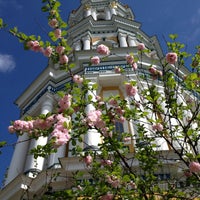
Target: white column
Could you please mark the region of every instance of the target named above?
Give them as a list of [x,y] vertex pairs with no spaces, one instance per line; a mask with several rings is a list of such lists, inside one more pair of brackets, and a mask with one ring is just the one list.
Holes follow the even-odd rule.
[[107,6],[105,9],[106,16],[106,20],[111,20],[111,13],[109,8]]
[[[98,145],[100,142],[100,133],[98,133],[96,129],[89,129],[87,133],[84,137],[84,144],[85,142],[84,146],[87,147],[93,146],[98,147]],[[86,113],[89,113],[90,111],[94,111],[95,109],[94,105],[91,103],[86,106]],[[92,100],[93,101],[95,101],[96,91],[92,90],[94,91],[88,91],[88,95],[87,93],[88,97],[89,95],[93,97]],[[90,82],[91,86],[95,83],[91,82]]]
[[91,15],[92,14],[91,10],[91,6],[87,4],[86,4],[84,8],[84,12],[85,10],[84,15],[86,17],[87,17]]
[[49,156],[48,161],[48,168],[52,168],[50,167],[56,168],[60,168],[59,158],[65,157],[66,151],[66,145],[62,145],[64,146],[61,146],[58,148],[56,153],[53,153]]
[[[34,172],[36,173],[42,170],[44,164],[45,158],[41,157],[39,157],[36,159],[34,159],[34,156],[30,154],[27,157],[25,168],[25,172],[28,172],[28,176],[33,177],[34,179],[35,175]],[[41,114],[46,114],[50,112],[52,112],[53,106],[53,98],[48,93],[43,100],[41,110]],[[48,138],[49,137],[42,137],[42,136],[37,139],[38,140],[32,139],[29,148],[29,154],[30,150],[40,145],[44,146],[43,145],[47,144]]]
[[116,11],[117,5],[115,1],[113,1],[110,3],[110,7],[111,15],[116,15],[117,14]]
[[91,14],[94,20],[97,20],[97,17],[96,10],[92,9],[92,13]]
[[23,133],[25,134],[19,136],[16,144],[15,147],[12,159],[9,167],[7,176],[5,184],[6,185],[10,182],[19,174],[23,172],[25,161],[26,156],[28,148],[29,143],[28,138],[29,138],[27,133]]
[[79,40],[75,42],[73,46],[74,46],[74,50],[76,51],[80,51],[82,47],[81,41]]
[[137,46],[135,40],[137,39],[134,37],[129,35],[128,38],[128,45],[131,47]]
[[83,49],[86,50],[90,50],[90,36],[88,35],[82,38],[83,42]]
[[120,45],[120,47],[127,47],[128,46],[127,43],[126,38],[126,34],[120,33],[119,32],[118,37]]

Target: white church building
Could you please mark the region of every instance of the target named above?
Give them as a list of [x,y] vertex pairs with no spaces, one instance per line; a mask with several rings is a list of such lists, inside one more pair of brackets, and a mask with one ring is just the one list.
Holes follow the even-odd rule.
[[[150,37],[141,30],[141,24],[135,21],[134,14],[128,5],[125,5],[117,0],[81,0],[78,8],[70,13],[68,23],[68,37],[69,45],[73,48],[73,52],[69,55],[70,61],[75,63],[74,73],[82,75],[91,81],[91,84],[96,83],[98,87],[96,94],[104,98],[111,94],[116,95],[118,94],[124,98],[127,98],[123,84],[127,79],[127,73],[129,78],[134,79],[135,74],[127,64],[125,58],[126,54],[131,52],[136,53],[138,43],[144,43],[146,48],[151,50],[151,54],[144,54],[142,62],[143,68],[142,72],[138,67],[138,73],[149,74],[148,67],[151,62],[152,56],[159,61],[163,56],[161,48],[156,37]],[[71,187],[70,177],[72,172],[76,170],[83,170],[85,166],[80,162],[78,158],[72,156],[70,151],[71,145],[70,143],[59,148],[57,153],[55,153],[46,158],[39,157],[36,159],[29,153],[31,149],[39,145],[46,145],[48,138],[41,137],[37,140],[29,140],[28,134],[25,133],[19,136],[14,151],[5,182],[5,185],[0,192],[0,199],[4,200],[37,199],[36,197],[46,192],[47,188],[45,187],[46,183],[52,181],[51,188],[56,191]],[[19,107],[21,114],[20,118],[22,119],[27,116],[36,116],[40,114],[46,114],[54,109],[57,98],[57,92],[63,89],[65,85],[70,79],[68,74],[59,70],[59,66],[49,61],[48,65],[23,93],[18,97],[15,103]],[[91,57],[96,55],[96,49],[99,44],[103,44],[112,49],[109,57],[98,65],[91,66],[89,62]],[[99,138],[88,132],[84,139],[86,144],[94,147],[98,146]],[[166,171],[164,170],[158,174],[162,179],[167,179],[175,173],[179,173],[174,167],[167,167]],[[128,122],[125,122],[122,127],[125,132],[134,132],[134,126]],[[171,153],[165,141],[158,140],[161,151]],[[133,153],[136,147],[135,145],[136,141],[125,144],[129,149],[129,153]],[[114,70],[116,66],[123,68],[125,73],[121,74],[117,74]],[[179,72],[183,76],[189,72],[186,68]],[[59,174],[55,181],[51,180]],[[159,69],[161,67],[155,66]]]

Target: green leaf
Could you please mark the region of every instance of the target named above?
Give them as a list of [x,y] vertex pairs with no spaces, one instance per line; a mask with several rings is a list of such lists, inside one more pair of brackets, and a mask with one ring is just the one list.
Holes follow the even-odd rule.
[[54,5],[54,9],[55,9],[59,8],[61,4],[59,3],[61,2],[57,1],[56,2]]
[[47,5],[45,6],[44,6],[41,8],[42,12],[46,12],[49,11],[49,6]]
[[170,38],[173,40],[174,40],[179,36],[176,34],[170,34],[169,37]]
[[7,144],[7,142],[5,141],[1,141],[0,144],[0,148],[1,148]]
[[4,19],[0,18],[0,28],[3,28],[4,26],[3,20]]

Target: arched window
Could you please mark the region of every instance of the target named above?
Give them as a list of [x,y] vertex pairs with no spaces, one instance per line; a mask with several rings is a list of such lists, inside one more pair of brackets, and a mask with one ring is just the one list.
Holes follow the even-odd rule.
[[[112,87],[102,87],[100,94],[100,97],[101,95],[102,99],[105,99],[111,96],[115,96],[118,95],[122,98],[124,98],[122,93],[118,86],[114,87],[116,86]],[[123,123],[116,121],[115,124],[115,130],[118,134],[118,140],[121,141],[122,141],[122,136],[121,134],[125,132],[131,132],[129,125],[129,123],[127,121]],[[129,152],[133,152],[134,150],[133,143],[132,139],[130,142],[125,142],[124,144],[124,148],[128,148]]]
[[106,16],[104,12],[102,11],[98,13],[97,14],[97,21],[101,21],[106,20]]

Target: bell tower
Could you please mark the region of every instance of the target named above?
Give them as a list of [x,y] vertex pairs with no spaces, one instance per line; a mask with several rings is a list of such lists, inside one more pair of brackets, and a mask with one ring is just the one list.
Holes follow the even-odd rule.
[[69,43],[76,51],[81,50],[90,50],[95,49],[98,44],[103,43],[107,45],[111,48],[132,47],[137,46],[138,42],[143,42],[148,49],[153,49],[152,43],[153,39],[148,37],[147,35],[140,30],[140,24],[134,20],[134,15],[132,11],[128,5],[124,5],[117,1],[110,1],[102,0],[104,1],[92,0],[81,0],[81,5],[77,10],[73,10],[70,15],[68,23],[70,27],[69,32]]

